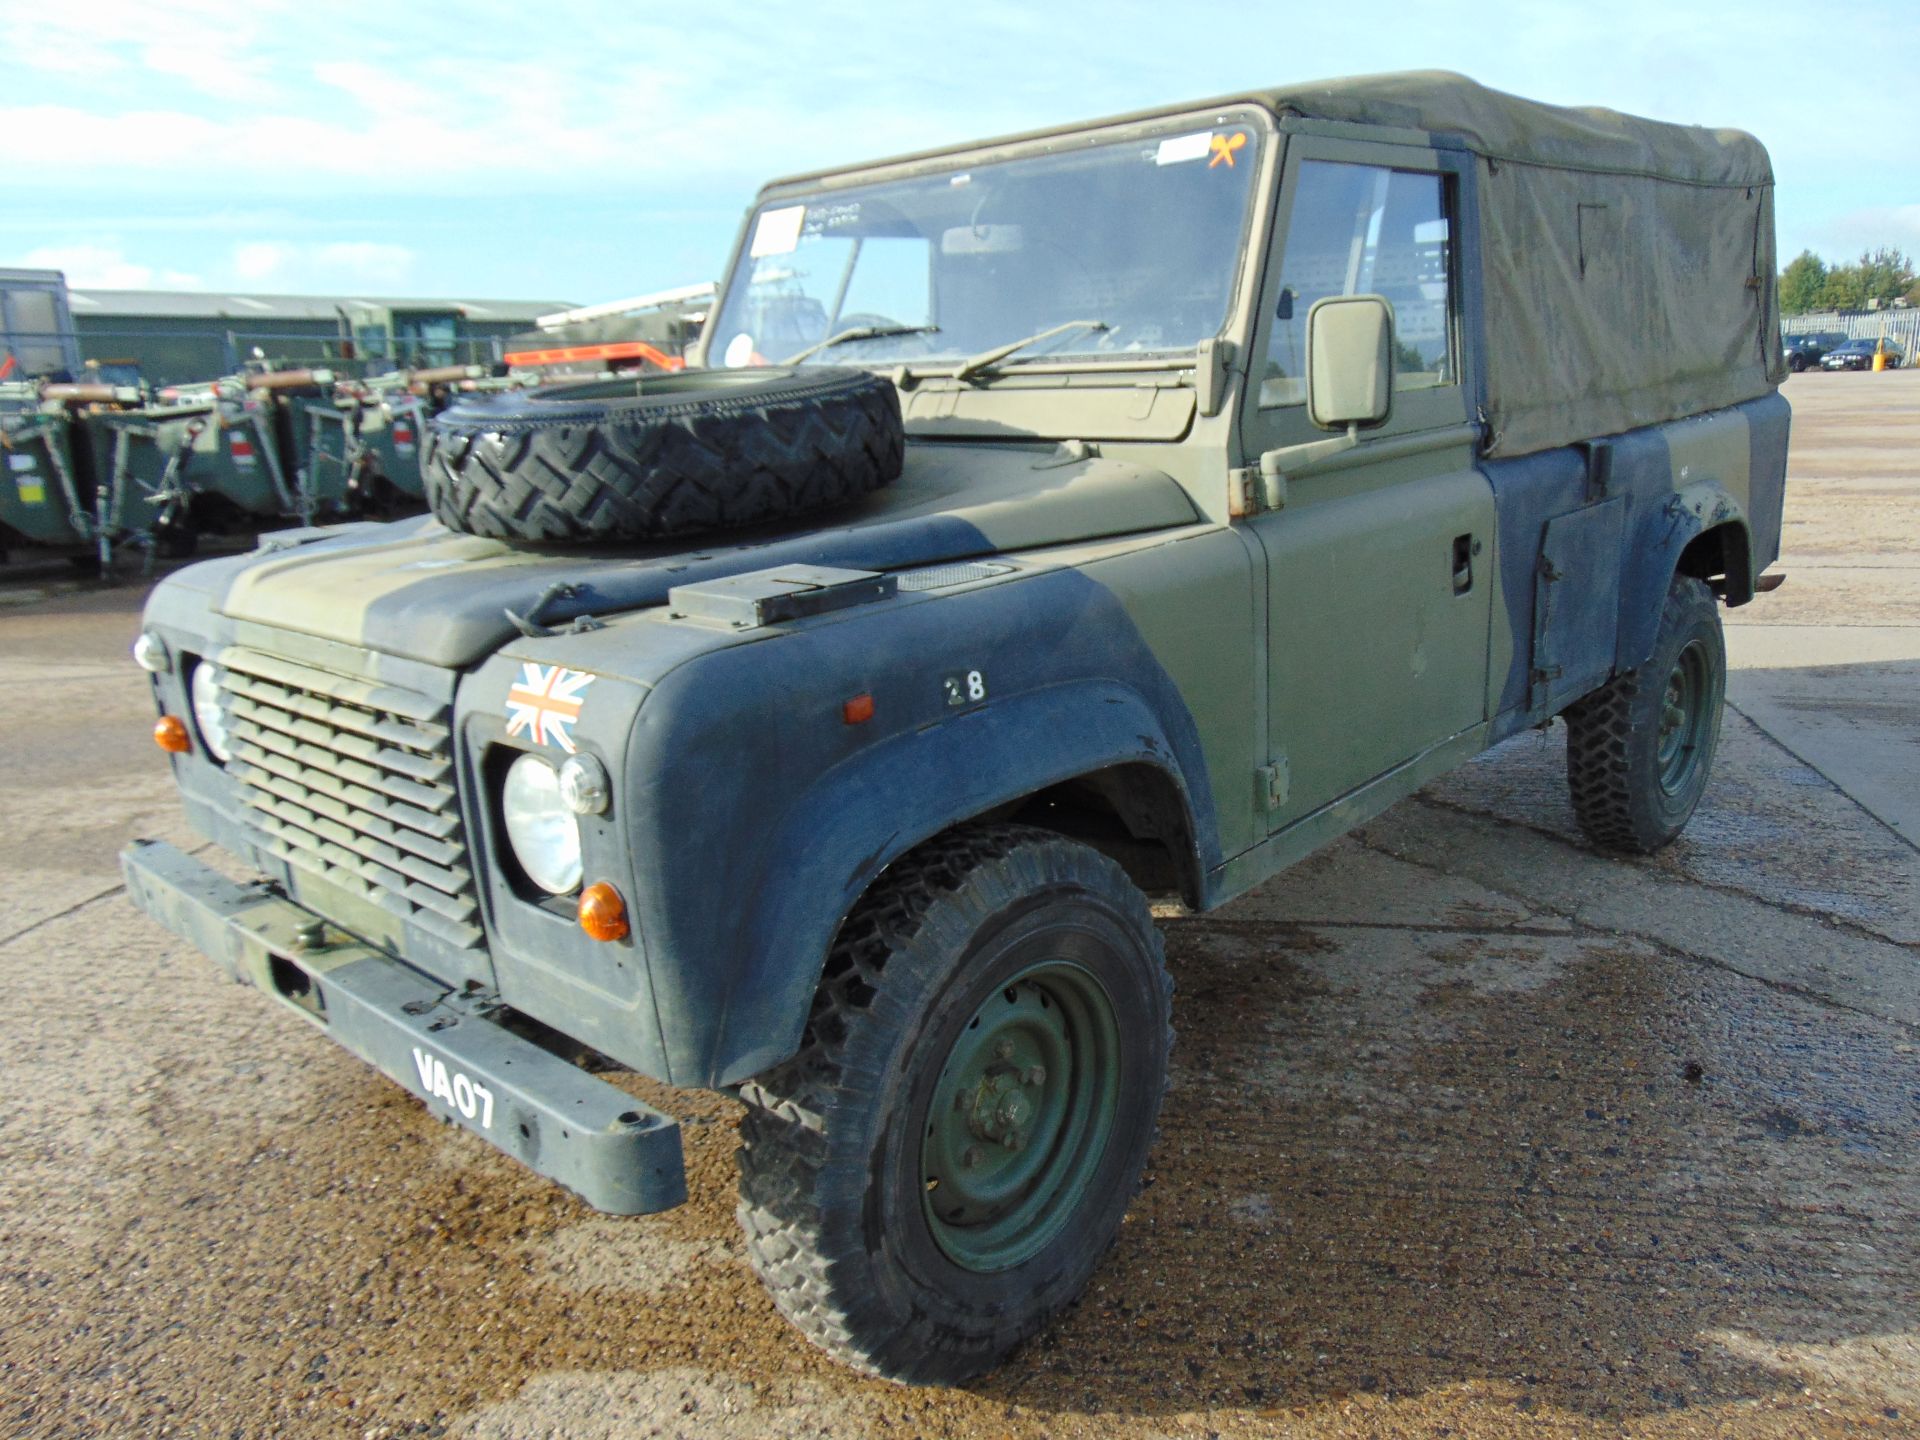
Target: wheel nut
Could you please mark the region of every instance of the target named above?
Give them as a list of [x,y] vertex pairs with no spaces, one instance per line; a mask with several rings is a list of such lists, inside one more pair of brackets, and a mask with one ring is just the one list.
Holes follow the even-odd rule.
[[1008,1061],[1012,1059],[1014,1052],[1014,1045],[1010,1038],[1003,1038],[995,1045],[995,1055],[999,1060]]
[[1002,1137],[1002,1144],[1009,1152],[1017,1152],[1024,1146],[1024,1138],[1021,1132],[1017,1130],[1010,1130]]
[[1020,1078],[1023,1084],[1033,1086],[1044,1084],[1046,1077],[1046,1073],[1043,1066],[1036,1064],[1023,1071]]
[[984,1153],[978,1145],[968,1146],[961,1156],[961,1162],[964,1167],[971,1168],[979,1164],[984,1157]]

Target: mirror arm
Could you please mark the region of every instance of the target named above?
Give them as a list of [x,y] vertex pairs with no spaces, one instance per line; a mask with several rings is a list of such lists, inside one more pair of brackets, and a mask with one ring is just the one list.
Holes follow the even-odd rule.
[[1343,469],[1356,464],[1394,461],[1434,451],[1461,448],[1477,453],[1485,438],[1484,427],[1477,421],[1404,435],[1373,438],[1362,453],[1356,453],[1360,438],[1358,424],[1350,425],[1346,434],[1319,441],[1303,443],[1267,451],[1259,457],[1258,468],[1263,484],[1266,509],[1281,509],[1286,504],[1288,480],[1309,474]]
[[1333,457],[1356,447],[1359,442],[1359,425],[1351,422],[1344,434],[1325,439],[1282,447],[1264,452],[1259,457],[1258,465],[1263,487],[1265,507],[1271,510],[1285,508],[1289,476],[1310,472]]

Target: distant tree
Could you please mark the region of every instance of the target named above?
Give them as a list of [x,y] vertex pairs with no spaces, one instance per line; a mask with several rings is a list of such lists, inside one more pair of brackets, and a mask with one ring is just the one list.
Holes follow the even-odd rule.
[[1783,270],[1778,280],[1782,314],[1795,314],[1828,310],[1854,311],[1867,309],[1870,301],[1886,306],[1905,295],[1912,303],[1920,303],[1920,279],[1911,256],[1895,247],[1885,246],[1862,252],[1855,263],[1828,265],[1810,250],[1804,251]]
[[1815,308],[1821,310],[1837,310],[1848,311],[1864,309],[1865,294],[1862,275],[1855,266],[1835,266],[1828,271],[1817,293]]
[[1875,301],[1884,306],[1905,294],[1915,283],[1917,279],[1912,258],[1895,247],[1882,247],[1874,251],[1863,253],[1857,267],[1861,276],[1861,290],[1865,299]]
[[1779,278],[1779,304],[1783,314],[1801,314],[1817,308],[1820,294],[1828,275],[1828,267],[1811,249],[1805,250],[1785,267]]

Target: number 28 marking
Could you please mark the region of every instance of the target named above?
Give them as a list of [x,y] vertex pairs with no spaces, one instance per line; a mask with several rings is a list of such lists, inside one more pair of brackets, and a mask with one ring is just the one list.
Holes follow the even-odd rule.
[[988,696],[983,672],[976,669],[960,675],[950,675],[944,678],[943,684],[948,707],[957,707],[983,701]]

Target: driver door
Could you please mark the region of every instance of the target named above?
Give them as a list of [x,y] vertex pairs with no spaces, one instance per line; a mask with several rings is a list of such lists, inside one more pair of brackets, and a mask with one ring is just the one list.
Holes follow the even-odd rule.
[[1333,463],[1288,478],[1283,506],[1248,519],[1267,561],[1269,828],[1283,830],[1482,723],[1486,718],[1490,620],[1494,583],[1494,501],[1487,479],[1474,467],[1459,309],[1459,194],[1466,179],[1456,157],[1425,149],[1296,136],[1290,144],[1241,431],[1248,455],[1327,438],[1306,415],[1306,316],[1314,301],[1335,294],[1379,294],[1393,304],[1396,342],[1391,415]]

